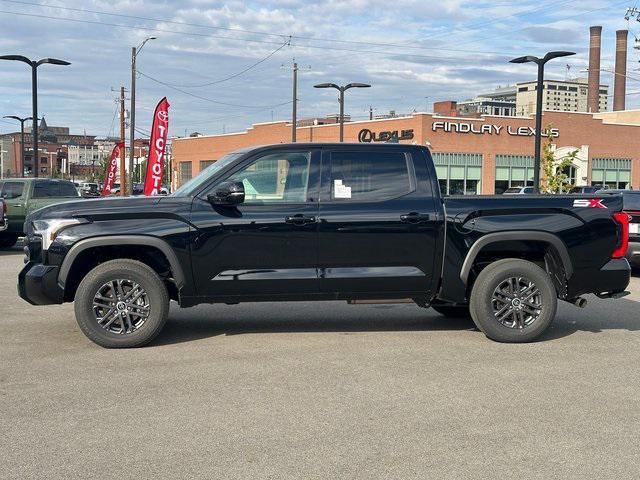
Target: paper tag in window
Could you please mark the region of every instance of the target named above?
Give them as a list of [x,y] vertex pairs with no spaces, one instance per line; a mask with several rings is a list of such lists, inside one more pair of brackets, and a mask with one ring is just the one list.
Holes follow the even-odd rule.
[[334,180],[334,198],[339,199],[351,199],[351,187],[343,185],[343,180]]

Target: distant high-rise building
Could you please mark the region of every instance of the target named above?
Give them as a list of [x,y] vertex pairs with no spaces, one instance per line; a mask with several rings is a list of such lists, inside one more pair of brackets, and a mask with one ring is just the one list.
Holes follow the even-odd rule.
[[[588,112],[588,82],[586,78],[581,78],[567,81],[553,80],[544,80],[543,103],[543,110],[550,111],[583,112]],[[536,114],[536,81],[517,83],[516,104],[516,116],[527,116]],[[606,111],[608,107],[608,85],[600,85],[599,94],[599,111]]]

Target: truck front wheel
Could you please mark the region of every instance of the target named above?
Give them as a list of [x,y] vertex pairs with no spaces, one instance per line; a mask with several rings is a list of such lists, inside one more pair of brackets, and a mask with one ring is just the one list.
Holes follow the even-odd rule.
[[76,292],[74,308],[78,325],[86,336],[98,345],[109,348],[120,348],[139,347],[149,342],[158,335],[166,323],[169,307],[169,298],[167,290],[162,280],[153,269],[141,262],[129,259],[110,260],[99,265],[89,272],[80,283]]
[[554,319],[557,308],[557,298],[555,289],[551,279],[545,271],[534,263],[518,259],[504,259],[493,263],[480,272],[471,292],[470,313],[476,325],[486,336],[495,341],[513,343],[534,341],[547,329]]

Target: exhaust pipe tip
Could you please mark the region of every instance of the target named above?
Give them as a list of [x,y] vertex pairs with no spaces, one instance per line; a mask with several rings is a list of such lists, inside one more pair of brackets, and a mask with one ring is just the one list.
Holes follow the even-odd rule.
[[587,299],[586,299],[582,297],[575,298],[572,302],[574,305],[580,308],[585,308],[587,304]]

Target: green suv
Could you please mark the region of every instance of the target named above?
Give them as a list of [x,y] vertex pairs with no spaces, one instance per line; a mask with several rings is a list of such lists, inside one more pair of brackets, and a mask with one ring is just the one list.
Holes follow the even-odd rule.
[[23,226],[26,216],[30,213],[42,207],[73,199],[77,199],[80,195],[71,181],[42,178],[18,178],[14,179],[0,179],[0,196],[4,199],[6,206],[6,214],[7,228],[0,232],[0,248],[12,247],[23,233]]

